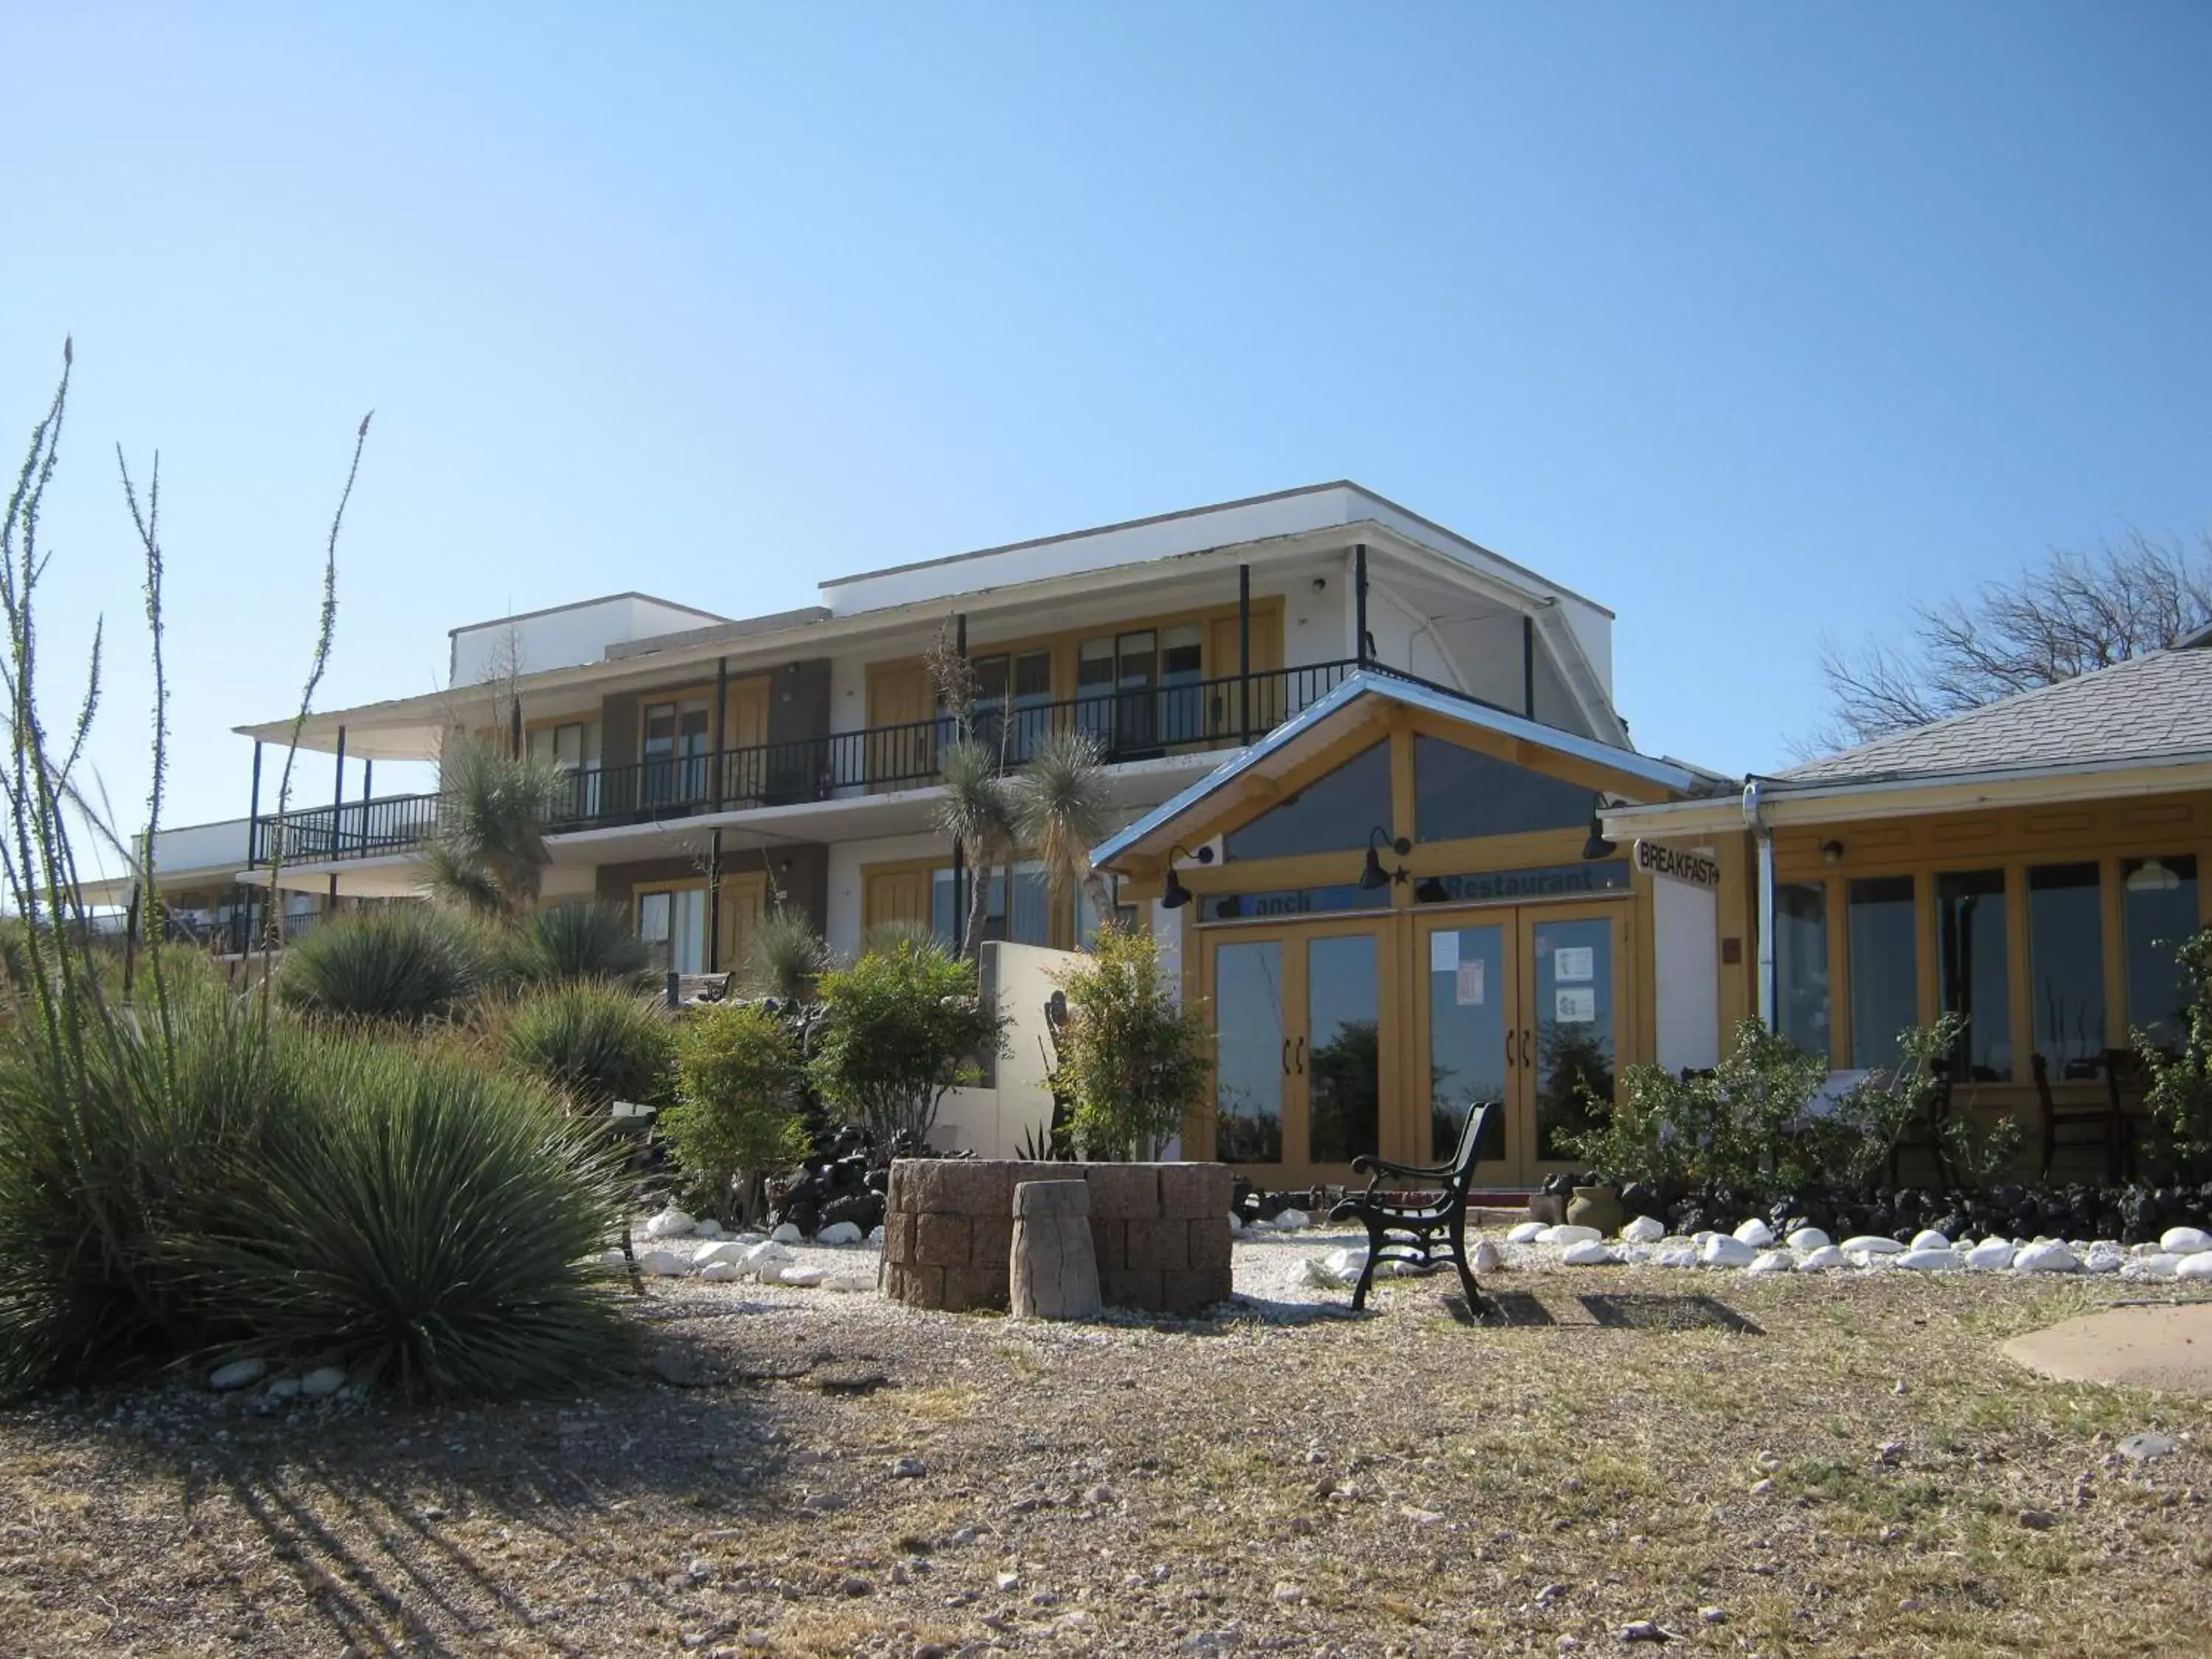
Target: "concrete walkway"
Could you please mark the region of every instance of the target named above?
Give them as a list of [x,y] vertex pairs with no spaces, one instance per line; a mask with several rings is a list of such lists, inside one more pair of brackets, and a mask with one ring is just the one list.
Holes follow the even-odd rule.
[[2212,1301],[2190,1304],[2119,1308],[2071,1319],[2050,1328],[2013,1339],[2003,1345],[2004,1354],[2026,1367],[2058,1380],[2091,1382],[2212,1395]]

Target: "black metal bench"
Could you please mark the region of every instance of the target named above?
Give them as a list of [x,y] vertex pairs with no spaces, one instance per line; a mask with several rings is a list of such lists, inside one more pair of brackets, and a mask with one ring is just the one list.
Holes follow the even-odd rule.
[[[1451,1164],[1436,1167],[1404,1165],[1366,1155],[1353,1160],[1352,1173],[1370,1175],[1366,1192],[1338,1204],[1331,1212],[1331,1221],[1357,1219],[1370,1235],[1367,1258],[1354,1290],[1352,1307],[1361,1310],[1379,1262],[1384,1259],[1410,1262],[1424,1272],[1449,1262],[1456,1267],[1473,1316],[1494,1315],[1496,1308],[1482,1293],[1469,1260],[1466,1242],[1466,1211],[1479,1149],[1493,1114],[1501,1109],[1487,1102],[1471,1109]],[[1420,1184],[1419,1192],[1395,1196],[1381,1188],[1385,1176]]]

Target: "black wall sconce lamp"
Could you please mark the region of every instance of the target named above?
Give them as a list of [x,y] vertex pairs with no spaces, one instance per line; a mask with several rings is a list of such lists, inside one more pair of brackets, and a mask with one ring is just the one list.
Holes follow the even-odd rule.
[[1594,793],[1588,835],[1581,856],[1584,860],[1595,860],[1607,858],[1617,851],[1617,844],[1604,836],[1600,817],[1606,801],[1601,793]]
[[1832,866],[1841,863],[1845,851],[1844,845],[1838,840],[1831,839],[1821,842],[1819,850],[1825,864]]
[[1406,884],[1409,876],[1409,869],[1401,864],[1394,871],[1385,871],[1379,857],[1378,841],[1384,842],[1395,854],[1402,857],[1411,853],[1411,841],[1403,837],[1389,839],[1384,828],[1377,826],[1371,830],[1364,866],[1358,884],[1361,890],[1372,891],[1396,884]]
[[1187,906],[1194,896],[1181,882],[1173,863],[1178,854],[1188,857],[1202,865],[1211,864],[1214,851],[1210,845],[1203,846],[1194,852],[1179,844],[1170,848],[1164,890],[1159,902],[1164,909],[1175,910]]

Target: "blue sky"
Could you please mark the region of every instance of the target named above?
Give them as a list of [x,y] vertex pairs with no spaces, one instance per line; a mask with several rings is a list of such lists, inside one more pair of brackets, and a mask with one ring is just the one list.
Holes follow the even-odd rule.
[[[113,480],[112,445],[164,460],[175,702],[174,818],[242,813],[251,747],[228,728],[289,710],[305,667],[325,526],[360,413],[378,412],[342,555],[340,634],[325,707],[430,690],[453,624],[633,586],[733,615],[810,602],[818,577],[1345,475],[1613,606],[1619,700],[1641,746],[1731,769],[1776,766],[1820,716],[1819,640],[1893,629],[1905,599],[1955,591],[2129,525],[2189,534],[2211,525],[2212,9],[2193,0],[2063,4],[1926,4],[520,6],[46,7],[14,18],[0,155],[15,246],[0,270],[0,416],[21,443],[73,331],[78,372],[63,482],[52,504],[51,653],[104,610],[118,631],[98,764],[130,820],[146,773],[135,556]],[[322,799],[330,763],[313,759],[301,787]]]

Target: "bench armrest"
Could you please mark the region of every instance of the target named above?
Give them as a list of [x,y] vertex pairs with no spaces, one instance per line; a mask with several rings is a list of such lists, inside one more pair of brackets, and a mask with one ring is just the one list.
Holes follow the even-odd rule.
[[1378,1179],[1383,1175],[1425,1178],[1441,1182],[1449,1182],[1454,1172],[1450,1168],[1443,1166],[1419,1166],[1399,1164],[1368,1155],[1361,1155],[1354,1159],[1352,1167],[1354,1175],[1368,1173]]

